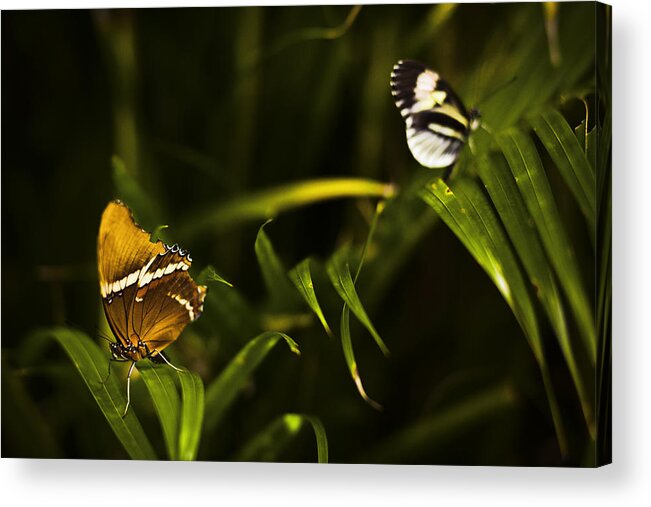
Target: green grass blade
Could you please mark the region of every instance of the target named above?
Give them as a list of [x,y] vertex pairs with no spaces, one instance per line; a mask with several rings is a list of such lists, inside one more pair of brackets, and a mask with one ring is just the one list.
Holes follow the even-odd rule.
[[255,243],[255,253],[262,272],[263,277],[270,299],[271,308],[275,311],[292,311],[301,306],[298,296],[288,277],[285,269],[264,229],[269,221],[260,227]]
[[[490,159],[479,156],[477,168],[520,259],[553,328],[573,379],[582,404],[587,424],[591,423],[592,403],[579,369],[569,336],[565,313],[559,289],[548,261],[544,253],[544,249],[536,230],[531,224],[531,218],[515,181],[503,157],[495,156]],[[542,343],[536,357],[540,365],[543,376],[547,375]],[[548,394],[551,404],[554,397],[551,390]]]
[[314,431],[317,445],[317,449],[318,463],[325,464],[329,462],[329,450],[327,436],[324,425],[320,419],[314,416],[306,415],[301,415],[305,420],[311,424]]
[[365,463],[414,463],[428,456],[437,449],[449,444],[452,439],[458,438],[472,427],[486,424],[487,419],[497,416],[513,408],[516,402],[515,394],[510,386],[499,385],[488,388],[424,418],[400,430],[361,456],[356,462]]
[[192,236],[209,231],[214,232],[247,222],[278,217],[280,213],[322,201],[351,197],[374,197],[387,198],[394,195],[395,189],[393,185],[368,179],[354,178],[333,178],[331,179],[316,179],[288,184],[265,190],[233,200],[202,212],[188,219],[180,229],[181,233],[185,236]]
[[594,366],[596,359],[596,334],[592,309],[580,277],[579,268],[570,243],[564,230],[562,220],[553,197],[550,185],[533,142],[527,135],[516,129],[511,129],[497,136],[497,140],[506,158],[532,218],[539,233],[549,259],[557,275],[577,320],[584,344],[591,362]]
[[333,335],[317,299],[311,274],[310,265],[310,259],[307,258],[302,261],[294,268],[289,273],[289,277],[301,295],[320,321],[328,336],[332,337]]
[[168,365],[162,365],[157,367],[147,361],[140,361],[137,366],[152,399],[163,431],[163,434],[170,460],[176,460],[179,458],[178,451],[178,427],[180,415],[180,401],[174,378],[174,372]]
[[233,284],[228,281],[218,274],[213,266],[208,265],[203,269],[197,277],[196,280],[198,284],[217,283],[221,283],[233,288]]
[[591,236],[594,241],[596,214],[596,185],[595,174],[585,154],[584,147],[580,145],[573,131],[562,115],[558,111],[552,110],[530,118],[530,122],[558,169],[561,175],[570,189],[586,219],[591,232]]
[[381,405],[369,397],[365,391],[359,372],[352,345],[352,340],[350,330],[349,313],[349,306],[345,303],[342,312],[340,330],[343,351],[345,360],[352,378],[356,386],[359,393],[368,404],[379,411],[384,409]]
[[503,228],[490,203],[473,180],[467,179],[458,181],[453,192],[441,179],[437,179],[423,191],[422,197],[438,214],[464,244],[471,254],[487,273],[510,307],[524,332],[540,368],[561,453],[567,454],[567,445],[564,428],[557,402],[550,380],[541,336],[532,299],[512,248]]
[[252,461],[272,462],[277,461],[282,452],[287,446],[298,434],[306,422],[312,425],[316,438],[318,463],[328,463],[328,443],[324,426],[318,418],[302,414],[289,413],[277,418],[250,440],[235,456],[233,461]]
[[197,276],[197,282],[201,284],[210,284],[204,302],[204,311],[201,318],[195,325],[211,333],[218,332],[220,336],[226,337],[235,342],[243,343],[251,336],[257,335],[262,329],[258,314],[239,291],[219,276],[212,267],[208,266]]
[[422,197],[438,214],[464,244],[469,251],[486,272],[511,308],[525,333],[536,356],[541,357],[541,344],[537,321],[530,295],[512,249],[500,222],[486,197],[473,180],[467,179],[456,182],[454,190],[446,185],[441,179],[437,179],[423,190]]
[[283,338],[293,353],[300,355],[298,345],[287,335],[277,332],[265,332],[252,339],[230,362],[218,378],[209,385],[206,391],[205,430],[212,431],[218,425],[226,410],[231,404],[237,395],[241,387],[278,341]]
[[111,375],[106,382],[102,383],[108,372],[108,358],[90,338],[82,332],[66,328],[59,327],[46,330],[40,332],[54,337],[64,349],[78,370],[112,429],[130,457],[134,459],[158,459],[132,407],[124,418],[122,416],[126,402],[124,391],[119,385],[115,375]]
[[366,312],[356,291],[350,270],[349,261],[349,248],[340,248],[329,260],[326,265],[328,275],[336,291],[372,336],[385,356],[389,355],[389,350],[376,330]]
[[196,458],[201,436],[205,405],[204,385],[200,377],[195,373],[187,371],[177,372],[181,385],[183,403],[180,421],[180,426],[178,438],[178,459],[186,461],[190,461]]

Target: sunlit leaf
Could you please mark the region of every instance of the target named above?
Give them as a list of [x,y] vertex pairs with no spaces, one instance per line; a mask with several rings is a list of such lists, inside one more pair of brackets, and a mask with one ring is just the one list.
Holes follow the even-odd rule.
[[579,273],[577,261],[574,255],[572,246],[568,239],[548,181],[543,169],[539,156],[531,139],[525,134],[515,129],[511,129],[496,138],[505,156],[536,227],[551,263],[558,276],[560,284],[577,319],[587,352],[593,365],[596,357],[596,342],[593,313]]
[[595,192],[596,188],[594,172],[582,147],[578,142],[570,126],[558,111],[551,110],[531,118],[531,123],[536,133],[543,143],[578,203],[588,223],[593,236],[595,232],[596,208],[596,201]]
[[342,311],[340,329],[343,353],[350,373],[359,393],[368,404],[377,410],[382,410],[384,407],[369,397],[365,391],[358,368],[353,349],[350,328],[349,316],[350,314],[348,305],[344,304]]
[[315,291],[310,270],[310,259],[307,258],[302,261],[294,268],[289,273],[289,277],[303,298],[317,316],[326,332],[330,336],[332,336],[332,332],[328,324],[318,301]]
[[309,415],[288,413],[273,421],[252,438],[234,457],[234,461],[261,461],[270,462],[277,461],[283,451],[307,423],[311,424],[316,437],[318,463],[328,463],[328,442],[324,426],[318,418]]
[[277,217],[280,213],[298,208],[321,201],[353,197],[373,197],[388,198],[395,194],[395,189],[393,185],[372,180],[355,178],[335,178],[331,179],[316,179],[284,185],[241,197],[201,212],[187,220],[181,230],[183,234],[189,236],[198,234],[207,230],[222,230],[244,222],[269,219]]
[[155,366],[147,361],[140,361],[137,366],[151,397],[159,419],[160,420],[167,449],[169,460],[178,460],[178,429],[180,414],[180,401],[174,378],[176,375],[173,369],[166,365]]
[[349,252],[348,248],[340,248],[327,263],[326,267],[328,275],[334,287],[343,300],[350,308],[359,320],[369,332],[385,355],[389,355],[389,350],[373,325],[364,308],[355,288],[353,280],[351,275],[349,263]]
[[82,332],[66,328],[59,327],[38,332],[51,335],[60,343],[78,370],[112,429],[129,455],[133,459],[157,459],[153,449],[136,416],[133,406],[124,418],[123,415],[126,399],[123,388],[119,386],[117,379],[112,375],[105,381],[108,370],[108,358],[90,338]]
[[177,372],[181,383],[182,399],[182,408],[180,422],[178,442],[178,456],[180,460],[194,460],[196,457],[201,436],[205,405],[204,400],[204,386],[202,381],[197,374],[186,370],[186,371]]

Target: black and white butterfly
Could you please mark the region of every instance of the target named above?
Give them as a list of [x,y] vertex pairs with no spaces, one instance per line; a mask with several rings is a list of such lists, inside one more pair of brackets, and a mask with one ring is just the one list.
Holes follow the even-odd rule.
[[429,168],[444,168],[453,166],[471,131],[479,125],[480,114],[474,109],[468,111],[450,86],[435,72],[418,62],[407,60],[399,60],[392,69],[390,85],[395,102],[406,123],[406,134],[408,145],[413,156],[422,165]]

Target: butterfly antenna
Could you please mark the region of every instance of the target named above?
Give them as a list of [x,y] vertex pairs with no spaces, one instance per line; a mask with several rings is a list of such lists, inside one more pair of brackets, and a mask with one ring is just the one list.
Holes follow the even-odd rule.
[[127,414],[128,409],[130,404],[130,385],[132,372],[136,363],[137,362],[133,361],[129,369],[127,379],[127,401],[124,412],[122,416],[123,419]]
[[158,356],[159,356],[163,359],[166,364],[170,366],[177,371],[182,372],[185,370],[179,368],[175,366],[160,352],[159,352]]
[[110,343],[114,342],[103,332],[103,331],[98,328],[96,330],[98,337],[99,337],[105,340]]

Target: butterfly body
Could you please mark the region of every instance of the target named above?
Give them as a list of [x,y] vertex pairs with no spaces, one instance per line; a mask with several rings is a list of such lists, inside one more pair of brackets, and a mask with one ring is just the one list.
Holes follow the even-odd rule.
[[394,66],[391,76],[391,89],[396,105],[405,121],[408,146],[415,159],[422,165],[429,168],[443,168],[452,166],[457,160],[460,150],[466,142],[471,131],[478,127],[479,113],[473,109],[468,112],[462,102],[449,85],[435,72],[418,62],[407,60],[401,60]]
[[108,324],[117,340],[109,345],[113,360],[135,362],[147,358],[156,362],[166,361],[161,352],[176,340],[185,327],[201,315],[207,287],[195,284],[188,271],[192,262],[189,253],[176,245],[170,247],[159,241],[152,243],[149,234],[136,224],[128,207],[119,201],[111,201],[103,212],[98,237],[98,268],[101,298]]

